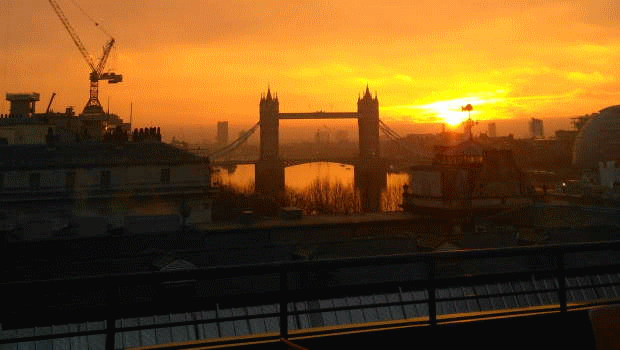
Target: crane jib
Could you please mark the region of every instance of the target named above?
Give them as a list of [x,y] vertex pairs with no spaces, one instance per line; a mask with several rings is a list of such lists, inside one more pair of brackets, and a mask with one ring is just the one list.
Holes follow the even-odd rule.
[[[122,75],[111,73],[103,73],[111,50],[116,40],[112,36],[104,46],[102,55],[96,65],[91,56],[83,44],[77,33],[70,23],[68,19],[59,5],[55,0],[48,0],[57,15],[85,60],[91,69],[89,77],[90,83],[90,97],[85,110],[88,108],[91,110],[95,109],[104,112],[98,98],[98,80],[105,80],[109,83],[117,83],[122,82]],[[95,25],[99,27],[99,23],[94,21]]]

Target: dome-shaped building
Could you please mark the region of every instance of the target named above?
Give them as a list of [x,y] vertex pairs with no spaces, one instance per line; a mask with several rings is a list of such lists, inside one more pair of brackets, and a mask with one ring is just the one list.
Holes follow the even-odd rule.
[[620,105],[605,108],[590,118],[581,129],[576,137],[573,149],[573,165],[580,168],[597,168],[599,161],[620,160]]

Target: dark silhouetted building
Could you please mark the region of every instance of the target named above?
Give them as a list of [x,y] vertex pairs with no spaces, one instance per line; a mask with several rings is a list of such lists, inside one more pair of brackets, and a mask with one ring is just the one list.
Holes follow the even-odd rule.
[[217,124],[217,134],[216,141],[219,146],[223,146],[228,144],[228,140],[229,130],[228,131],[229,124],[228,126],[228,121],[219,121]]

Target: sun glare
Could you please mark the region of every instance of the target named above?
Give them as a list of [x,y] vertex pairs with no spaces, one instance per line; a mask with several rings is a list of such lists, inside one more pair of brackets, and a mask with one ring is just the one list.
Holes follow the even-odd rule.
[[[433,114],[439,119],[450,126],[454,127],[460,124],[469,118],[470,113],[475,115],[476,111],[476,107],[484,103],[483,99],[475,98],[463,98],[457,99],[436,102],[422,106],[428,113]],[[461,110],[463,109],[461,108],[469,104],[473,105],[473,110],[469,112]]]
[[460,124],[468,118],[468,114],[465,112],[447,111],[438,111],[437,116],[450,126],[456,126]]

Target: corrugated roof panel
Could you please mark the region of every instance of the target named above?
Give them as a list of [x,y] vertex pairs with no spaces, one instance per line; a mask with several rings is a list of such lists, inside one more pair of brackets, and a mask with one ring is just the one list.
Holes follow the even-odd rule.
[[[105,350],[105,335],[87,335],[88,349],[91,350]],[[103,321],[99,321],[95,322],[86,322],[86,329],[90,331],[106,329],[105,328],[106,323]]]
[[422,317],[427,316],[429,315],[428,304],[429,293],[425,290],[415,290],[410,292],[412,296],[414,301],[423,301],[422,303],[418,303],[414,304],[414,306],[416,310],[416,317]]
[[[233,321],[226,321],[222,322],[218,322],[221,336],[224,337],[232,337],[236,335],[235,329]],[[219,309],[219,305],[217,311],[218,318],[225,318],[234,316],[231,309]]]
[[538,305],[538,300],[533,293],[534,287],[533,282],[529,281],[522,280],[512,283],[514,289],[519,292],[533,292],[531,293],[518,295],[517,298],[521,306],[525,307],[529,307],[533,306]]
[[[238,336],[248,335],[250,334],[250,330],[249,323],[247,320],[235,320],[237,321],[233,321],[234,328],[235,330],[235,334]],[[248,311],[243,308],[232,308],[231,310],[233,318],[234,317],[240,317],[247,316],[247,312]]]
[[[456,312],[455,306],[453,302],[447,301],[441,301],[437,303],[437,313],[441,315],[442,314],[448,314]],[[440,288],[442,289],[437,289],[435,293],[437,300],[441,299],[450,298],[451,296],[450,292],[448,288]]]
[[[51,340],[41,340],[35,342],[35,346],[37,350],[52,350],[53,346],[53,341]],[[35,327],[35,335],[51,335],[52,331],[51,326],[47,327]]]
[[[34,332],[34,328],[28,328],[24,329],[18,329],[16,333],[17,333],[17,337],[21,337],[34,336],[35,330]],[[35,350],[35,346],[34,342],[24,342],[18,344],[18,350]]]
[[[311,328],[311,325],[309,317],[307,313],[305,313],[297,315],[298,322],[301,329]],[[306,312],[308,309],[307,302],[297,302],[295,303],[296,309],[297,311],[301,311]]]
[[[457,301],[451,301],[447,302],[447,310],[454,310],[451,312],[457,313],[468,312],[467,307],[467,303],[462,300]],[[461,288],[457,287],[453,287],[451,288],[447,288],[448,298],[463,297],[463,292]]]
[[[515,308],[519,306],[517,298],[514,296],[503,296],[502,299],[507,308]],[[497,283],[498,289],[500,293],[513,293],[515,292],[513,286],[509,283],[504,282],[500,283]]]
[[478,303],[481,310],[481,311],[485,311],[492,310],[493,306],[491,302],[487,296],[488,295],[488,291],[486,287],[486,285],[476,285],[478,286],[473,286],[473,288],[475,292],[478,297]]
[[18,350],[36,350],[36,347],[34,342],[25,342],[23,343],[19,343],[18,346]]
[[[257,318],[255,319],[250,319],[249,322],[249,328],[251,333],[256,334],[260,334],[268,332],[266,330],[265,323],[263,318]],[[263,313],[260,311],[260,307],[256,306],[251,306],[247,308],[247,312],[249,316],[258,315]]]
[[[70,350],[70,346],[69,341],[67,338],[59,338],[53,340],[53,349],[58,350]],[[52,334],[59,334],[66,333],[70,330],[69,329],[68,325],[61,325],[57,326],[52,326]]]
[[288,329],[291,330],[296,330],[300,328],[297,318],[293,313],[296,311],[295,304],[294,302],[291,302],[287,304],[288,316],[287,321],[288,319]]
[[589,276],[579,276],[576,278],[579,286],[583,287],[583,292],[585,296],[585,300],[592,300],[597,298],[597,296],[593,288],[591,288],[592,284],[592,281],[591,281]]
[[[620,279],[617,274],[605,274],[606,277],[607,275],[608,283],[620,283]],[[613,293],[613,297],[620,297],[620,287],[614,285],[610,287]]]
[[288,317],[287,316],[288,329],[290,330],[294,330],[299,329],[296,318],[294,315],[290,315],[290,313]]
[[[172,341],[171,331],[169,327],[161,327],[156,329],[156,340],[158,344],[164,344],[171,343]],[[170,315],[161,315],[156,317],[156,324],[164,325],[170,322]]]
[[[323,321],[324,326],[333,326],[338,324],[338,319],[337,321],[336,313],[333,311],[322,311],[321,313]],[[321,310],[334,307],[334,305],[331,299],[320,299],[322,300],[318,300],[319,306]]]
[[[489,300],[494,309],[503,309],[508,308],[508,306],[504,300],[504,298],[500,296],[495,296],[497,297],[490,297]],[[497,284],[487,284],[486,287],[488,294],[498,294],[502,291],[500,291],[500,286]]]
[[18,345],[15,343],[11,343],[13,344],[4,344],[0,345],[0,350],[16,350],[18,349]]
[[[81,336],[75,337],[70,338],[70,348],[78,350],[88,350],[88,342],[86,336]],[[70,324],[69,327],[70,332],[75,332],[84,331],[88,330],[85,323],[80,324]],[[115,335],[119,338],[122,336],[119,334]]]
[[[189,326],[180,326],[172,327],[172,334],[173,342],[183,342],[196,340],[195,327],[187,325]],[[177,314],[171,314],[171,322],[179,322],[192,321],[193,319],[190,313],[179,313]]]
[[[269,317],[264,319],[267,332],[279,332],[279,321],[277,317]],[[274,313],[279,311],[279,305],[275,304],[270,304],[272,305],[266,305],[262,306],[263,312],[264,313]]]
[[[400,320],[405,318],[404,311],[401,305],[396,305],[394,306],[390,306],[389,308],[392,319],[396,320]],[[401,302],[400,295],[399,293],[390,293],[386,295],[387,301],[391,303]]]
[[316,300],[309,300],[307,305],[308,305],[309,312],[310,310],[309,317],[310,323],[312,327],[321,327],[324,325],[323,316],[321,312],[320,311],[320,305],[318,301]]
[[[391,320],[393,319],[390,313],[390,311],[389,307],[382,306],[384,307],[377,307],[375,308],[377,312],[378,319],[381,321],[386,321]],[[387,299],[385,295],[383,294],[377,294],[373,296],[375,304],[376,303],[387,303]]]
[[[155,329],[145,329],[139,331],[140,342],[142,346],[151,346],[157,344],[156,339],[156,334]],[[142,317],[138,318],[138,324],[141,326],[149,326],[155,324],[155,316],[149,316],[147,317]]]
[[[202,323],[197,325],[199,339],[209,339],[216,338],[220,337],[219,328],[216,322],[210,322],[206,323]],[[195,314],[196,319],[203,320],[214,320],[216,317],[216,313],[213,309],[208,311],[202,311]]]
[[[415,305],[411,304],[404,304],[403,308],[405,315],[406,318],[413,318],[417,317],[417,313]],[[399,291],[400,299],[404,302],[410,302],[414,300],[413,298],[413,294],[410,292],[403,291],[399,286]]]
[[[121,348],[133,347],[137,347],[141,345],[140,341],[139,332],[137,331],[131,331],[127,332],[122,332],[122,343]],[[126,327],[132,327],[140,325],[137,318],[128,318],[126,319],[122,319],[121,323],[123,328]]]
[[[538,301],[538,305],[548,305],[555,304],[559,303],[556,293],[550,292],[536,292],[536,296]],[[554,288],[551,284],[551,281],[546,281],[543,279],[538,279],[532,276],[532,282],[534,286],[535,290],[544,290]]]
[[[567,295],[567,302],[577,302],[587,300],[587,297],[584,290],[580,288],[578,289],[572,289],[568,290]],[[576,277],[567,277],[566,279],[566,283],[567,287],[580,287],[580,285]]]
[[[476,299],[468,299],[464,302],[466,303],[466,308],[464,308],[470,312],[476,312],[480,311],[479,305]],[[461,291],[462,291],[464,297],[473,297],[477,296],[473,288],[468,286],[469,287],[461,287]]]
[[[611,298],[616,296],[613,287],[595,287],[595,291],[598,296],[602,298]],[[604,274],[605,275],[596,275],[592,276],[593,283],[596,285],[607,284],[605,283],[610,283],[611,281],[608,275]]]
[[[542,281],[544,285],[545,288],[551,290],[555,289],[559,289],[559,284],[558,279],[554,278],[543,278]],[[554,291],[552,292],[548,292],[547,295],[550,300],[551,304],[559,304],[560,301],[558,291]]]
[[[371,308],[364,308],[362,311],[366,322],[375,322],[379,321],[379,317],[376,308],[369,307]],[[360,299],[361,305],[373,305],[374,303],[374,298],[371,296],[361,296]]]
[[[366,322],[363,311],[359,309],[353,309],[350,311],[351,317],[351,319],[353,323],[362,323]],[[346,301],[347,306],[357,306],[361,305],[361,301],[359,297],[348,297],[347,296]]]
[[[343,310],[341,311],[336,311],[336,315],[337,323],[341,325],[344,324],[349,324],[353,323],[351,315],[351,312],[348,310]],[[335,298],[334,300],[333,298],[333,303],[334,307],[346,307],[347,305],[346,300],[343,298]]]
[[[8,339],[17,337],[17,330],[13,330],[13,329],[6,330],[2,329],[1,324],[0,325],[0,339]],[[0,345],[0,350],[17,350],[18,347],[16,343],[12,343],[14,344],[4,344]]]

